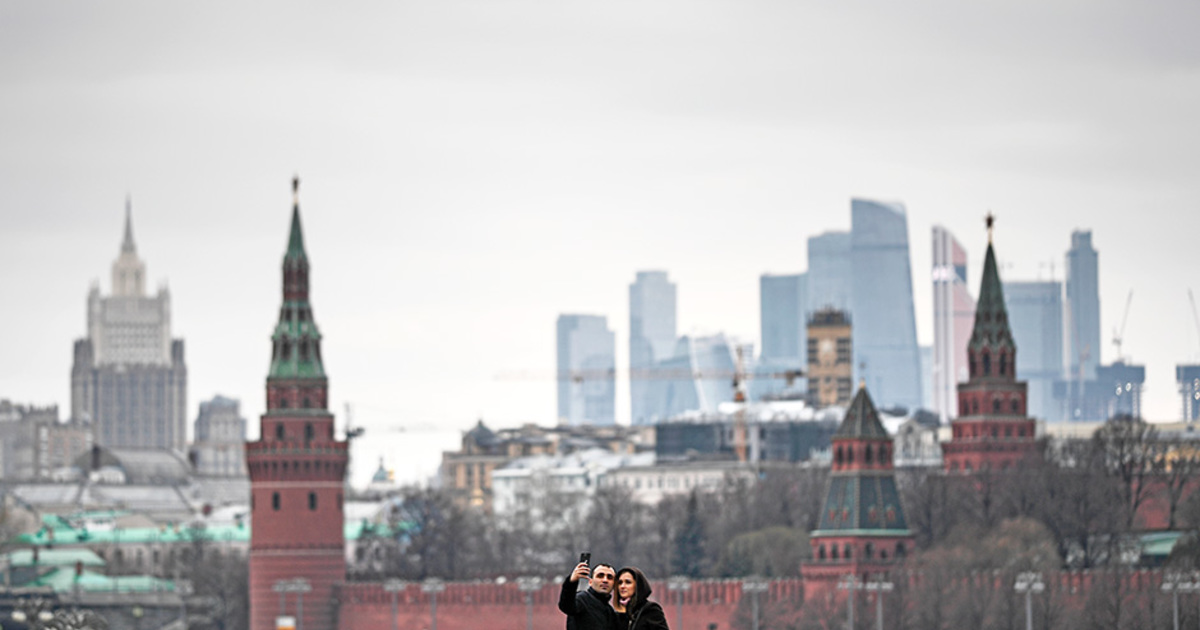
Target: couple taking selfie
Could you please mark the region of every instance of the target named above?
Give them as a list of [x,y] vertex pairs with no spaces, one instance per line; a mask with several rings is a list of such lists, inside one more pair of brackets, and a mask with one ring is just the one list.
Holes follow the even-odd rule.
[[[584,553],[573,570],[563,582],[558,608],[567,615],[566,630],[669,630],[663,610],[657,602],[648,600],[651,590],[650,582],[638,568],[628,567],[617,570],[609,564],[597,563],[593,569],[590,565],[590,553]],[[580,579],[588,579],[590,583],[586,589],[579,590]]]

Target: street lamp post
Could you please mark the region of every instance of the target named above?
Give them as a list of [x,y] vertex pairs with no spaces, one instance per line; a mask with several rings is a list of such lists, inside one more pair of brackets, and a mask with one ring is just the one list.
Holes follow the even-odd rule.
[[1179,630],[1180,626],[1179,609],[1179,593],[1187,593],[1200,592],[1200,573],[1194,572],[1189,574],[1180,572],[1170,572],[1165,574],[1162,586],[1162,591],[1172,593],[1173,599],[1173,626],[1175,630]]
[[848,601],[848,630],[854,630],[855,626],[854,615],[855,617],[855,592],[863,587],[863,584],[853,573],[845,576],[839,581],[838,588],[849,592]]
[[520,591],[524,593],[526,605],[527,619],[527,630],[532,630],[533,626],[533,594],[542,587],[543,581],[541,577],[535,576],[523,576],[517,578],[518,587]]
[[682,630],[683,626],[683,602],[684,592],[690,589],[691,586],[689,577],[684,576],[673,576],[668,579],[668,589],[675,593],[676,604],[677,608],[677,629]]
[[863,584],[861,588],[866,591],[875,593],[877,614],[877,630],[883,630],[883,593],[894,590],[894,584],[883,580],[882,573],[873,581]]
[[187,597],[193,593],[193,586],[191,580],[176,580],[176,588],[180,598],[180,621],[186,629],[187,626]]
[[393,630],[398,630],[398,593],[407,588],[407,583],[401,580],[393,578],[385,581],[383,585],[383,591],[391,593],[391,602],[392,624]]
[[280,616],[283,616],[285,611],[286,593],[297,593],[297,601],[296,630],[303,630],[303,611],[302,602],[303,594],[311,591],[312,587],[308,580],[304,578],[297,578],[290,580],[282,580],[276,581],[273,585],[273,590],[280,593]]
[[1045,585],[1040,572],[1021,572],[1017,577],[1014,586],[1015,592],[1025,594],[1026,620],[1026,630],[1032,630],[1032,607],[1031,598],[1033,593],[1040,593],[1044,591]]
[[430,595],[431,609],[431,630],[437,630],[437,594],[445,590],[445,585],[444,581],[438,578],[427,578],[422,584],[422,591]]
[[769,583],[761,577],[753,576],[743,579],[742,588],[744,592],[751,594],[752,600],[753,630],[759,630],[759,602],[758,598],[759,594],[767,591],[769,587]]

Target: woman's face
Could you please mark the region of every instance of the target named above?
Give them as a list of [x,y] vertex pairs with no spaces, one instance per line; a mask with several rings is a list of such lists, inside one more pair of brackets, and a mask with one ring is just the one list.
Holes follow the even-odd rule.
[[636,591],[636,583],[633,574],[626,572],[618,576],[617,581],[617,586],[618,596],[622,599],[629,599],[633,597]]

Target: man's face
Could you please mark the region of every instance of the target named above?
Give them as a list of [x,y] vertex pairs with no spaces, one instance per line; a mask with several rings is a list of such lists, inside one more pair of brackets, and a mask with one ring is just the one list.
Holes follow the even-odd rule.
[[633,574],[629,573],[623,573],[617,583],[617,594],[619,598],[624,599],[632,598],[636,591],[636,583]]
[[598,565],[592,573],[590,580],[590,587],[599,593],[606,594],[611,593],[614,584],[615,572],[613,568],[603,565]]

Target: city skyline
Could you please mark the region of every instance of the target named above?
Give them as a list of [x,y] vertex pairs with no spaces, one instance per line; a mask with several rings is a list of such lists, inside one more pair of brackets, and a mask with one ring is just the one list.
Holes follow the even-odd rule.
[[[257,8],[229,21],[231,7],[77,6],[69,18],[39,3],[15,2],[0,9],[0,134],[0,291],[9,301],[0,330],[0,395],[20,403],[70,405],[70,342],[84,334],[87,291],[118,253],[125,196],[130,194],[139,252],[150,265],[147,289],[170,282],[173,335],[188,342],[188,424],[202,401],[218,394],[240,399],[245,418],[260,417],[282,237],[290,208],[289,181],[298,172],[328,367],[337,376],[329,402],[341,428],[347,401],[370,435],[443,426],[450,445],[481,416],[491,426],[554,421],[556,383],[551,378],[501,379],[509,371],[554,372],[552,325],[560,312],[604,314],[616,334],[617,366],[628,365],[628,285],[641,269],[665,270],[678,288],[678,335],[723,333],[758,342],[760,275],[807,273],[807,237],[849,230],[851,197],[901,201],[906,206],[918,343],[932,345],[930,229],[941,224],[964,244],[973,292],[986,248],[983,216],[994,211],[1002,281],[1061,280],[1073,230],[1090,231],[1100,257],[1101,361],[1109,364],[1127,292],[1135,292],[1121,350],[1147,369],[1143,407],[1151,421],[1179,416],[1174,365],[1196,362],[1200,348],[1187,297],[1193,236],[1200,227],[1196,109],[1200,102],[1200,46],[1190,32],[1200,8],[1182,1],[1145,6],[944,5],[770,6],[752,3],[562,5],[515,2],[500,8],[460,2],[369,10]],[[618,382],[617,421],[629,422],[628,384]],[[420,452],[388,464],[407,479]]]

